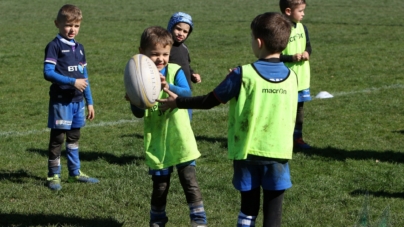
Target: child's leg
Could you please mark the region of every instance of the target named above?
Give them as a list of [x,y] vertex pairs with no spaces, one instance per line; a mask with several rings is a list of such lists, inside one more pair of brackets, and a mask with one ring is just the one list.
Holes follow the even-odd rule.
[[98,179],[90,177],[85,174],[80,170],[79,147],[78,142],[80,138],[80,128],[73,128],[70,130],[66,131],[66,144],[67,164],[69,172],[69,176],[68,181],[71,182],[96,183],[100,182],[99,181]]
[[260,187],[255,188],[249,191],[240,191],[241,197],[241,207],[240,212],[238,216],[238,220],[237,227],[248,227],[255,226],[255,221],[257,216],[259,212],[260,204]]
[[150,222],[150,226],[153,227],[164,227],[168,220],[165,209],[167,200],[167,195],[169,190],[170,184],[170,175],[171,177],[170,173],[169,175],[158,176],[154,175],[152,177],[153,185],[153,189],[151,199]]
[[281,225],[282,211],[282,206],[284,195],[284,190],[278,191],[274,191],[264,190],[264,202],[263,206],[264,220],[263,226],[266,227],[280,227]]
[[194,165],[187,165],[185,166],[177,167],[180,182],[184,191],[186,198],[190,211],[190,217],[192,225],[199,226],[206,226],[207,222],[206,214],[203,203],[200,189],[198,183],[196,179],[196,171]]
[[61,152],[61,148],[65,138],[65,134],[66,130],[55,129],[51,129],[50,136],[50,140],[48,150],[48,177],[52,177],[57,174],[60,178],[61,170],[60,160]]
[[69,172],[69,176],[76,176],[81,174],[79,172],[80,170],[79,148],[78,143],[80,136],[80,128],[71,128],[73,129],[67,131],[66,134],[66,145],[67,163]]
[[304,110],[303,105],[304,107],[304,102],[298,102],[297,110],[295,127],[294,132],[294,142],[296,146],[303,149],[307,149],[312,148],[308,144],[304,142],[302,133],[303,131],[303,124],[304,114]]

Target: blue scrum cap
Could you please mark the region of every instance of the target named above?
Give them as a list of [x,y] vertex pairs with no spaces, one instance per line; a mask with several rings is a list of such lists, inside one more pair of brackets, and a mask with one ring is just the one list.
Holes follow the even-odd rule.
[[186,23],[190,25],[190,29],[189,33],[191,33],[193,29],[193,25],[192,18],[190,15],[183,12],[176,12],[178,13],[174,13],[171,17],[168,24],[167,29],[170,32],[172,32],[172,29],[176,24],[181,23]]

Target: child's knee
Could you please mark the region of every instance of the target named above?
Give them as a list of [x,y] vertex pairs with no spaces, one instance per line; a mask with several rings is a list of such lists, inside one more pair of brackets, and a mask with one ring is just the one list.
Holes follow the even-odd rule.
[[78,143],[78,142],[80,138],[80,129],[72,129],[66,132],[66,142],[69,144],[73,144]]

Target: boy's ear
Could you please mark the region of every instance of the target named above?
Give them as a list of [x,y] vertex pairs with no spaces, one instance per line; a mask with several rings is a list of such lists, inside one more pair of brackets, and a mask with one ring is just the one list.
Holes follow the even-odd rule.
[[58,27],[58,23],[57,20],[54,20],[54,23],[56,27]]
[[290,8],[286,8],[285,10],[285,14],[288,16],[290,16],[292,12],[292,9]]
[[264,43],[261,38],[257,38],[257,42],[259,50],[260,49],[262,49]]

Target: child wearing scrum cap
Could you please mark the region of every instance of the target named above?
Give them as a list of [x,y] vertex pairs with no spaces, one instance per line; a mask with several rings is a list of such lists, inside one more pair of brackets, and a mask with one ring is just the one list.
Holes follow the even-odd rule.
[[193,24],[192,17],[188,14],[181,12],[177,12],[172,15],[167,26],[167,30],[172,34],[174,42],[170,54],[170,63],[175,63],[180,65],[184,71],[186,75],[188,82],[191,88],[191,81],[194,83],[200,83],[201,79],[200,75],[194,72],[190,65],[191,60],[189,54],[188,47],[184,43],[193,30]]
[[[182,68],[185,74],[190,88],[192,89],[192,85],[191,81],[194,83],[200,83],[201,79],[200,75],[194,72],[190,65],[191,61],[188,48],[184,43],[193,30],[193,23],[192,18],[189,14],[182,12],[175,12],[171,17],[168,23],[167,29],[172,35],[174,42],[170,54],[170,58],[169,62],[179,64]],[[188,110],[190,121],[192,118],[192,109]]]

